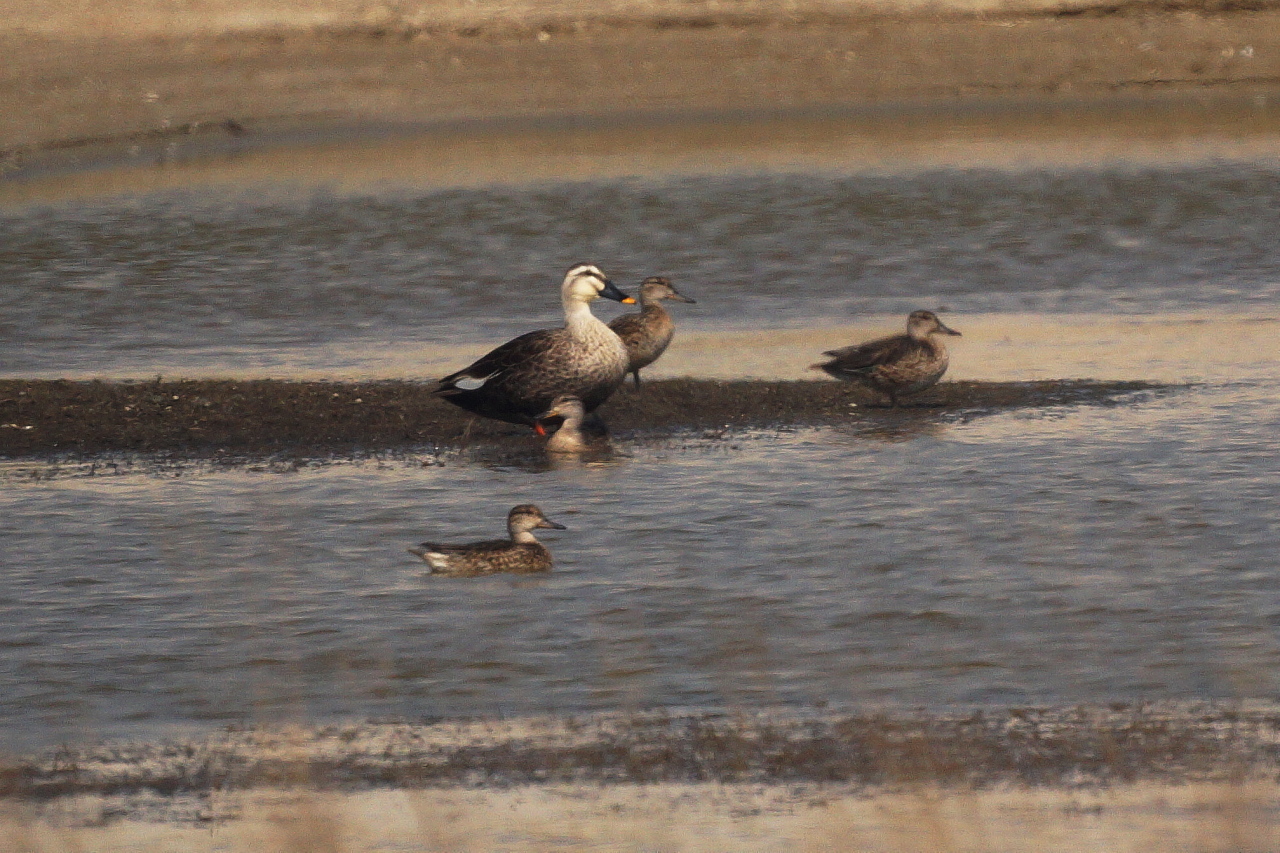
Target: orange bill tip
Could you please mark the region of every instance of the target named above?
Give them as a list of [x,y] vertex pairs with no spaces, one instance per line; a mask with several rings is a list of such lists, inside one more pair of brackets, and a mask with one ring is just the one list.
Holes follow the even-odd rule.
[[546,437],[546,432],[541,423],[535,423],[533,426],[534,430],[538,436],[542,437]]
[[635,304],[636,300],[632,297],[628,296],[621,300],[621,304]]

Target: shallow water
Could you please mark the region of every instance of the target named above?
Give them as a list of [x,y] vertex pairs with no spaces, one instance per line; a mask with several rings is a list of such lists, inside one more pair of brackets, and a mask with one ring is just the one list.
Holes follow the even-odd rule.
[[[0,727],[9,743],[264,719],[508,714],[624,707],[1012,703],[1273,696],[1280,684],[1278,548],[1280,353],[1280,166],[1257,162],[729,173],[444,189],[395,186],[175,190],[15,205],[0,211],[0,364],[9,376],[433,376],[513,334],[556,322],[558,274],[572,261],[593,259],[627,288],[649,273],[668,273],[699,305],[675,307],[681,336],[654,374],[799,377],[820,349],[896,328],[908,309],[945,306],[956,329],[952,376],[977,379],[1124,378],[1192,383],[1175,395],[1136,395],[1119,406],[1030,410],[941,425],[904,419],[893,430],[803,429],[655,443],[636,438],[607,463],[495,464],[473,456],[316,464],[291,471],[179,467],[166,474],[6,480],[0,495]],[[547,536],[558,566],[547,578],[431,579],[403,548],[423,538],[479,539],[497,533],[509,506],[532,500],[571,529]]]

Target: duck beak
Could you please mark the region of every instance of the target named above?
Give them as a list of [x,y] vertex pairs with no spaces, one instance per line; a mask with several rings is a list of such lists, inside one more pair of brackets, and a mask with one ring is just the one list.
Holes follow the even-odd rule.
[[634,304],[636,300],[621,291],[610,281],[606,279],[604,288],[599,292],[600,296],[625,304]]
[[539,421],[535,421],[533,428],[536,434],[541,437],[545,437],[546,433],[545,429]]
[[561,524],[555,522],[545,518],[538,524],[539,528],[563,530],[567,530],[567,527]]
[[962,336],[961,333],[948,327],[940,321],[938,323],[938,331],[951,336]]
[[696,300],[679,294],[674,294],[670,298],[675,301],[691,304],[696,304]]

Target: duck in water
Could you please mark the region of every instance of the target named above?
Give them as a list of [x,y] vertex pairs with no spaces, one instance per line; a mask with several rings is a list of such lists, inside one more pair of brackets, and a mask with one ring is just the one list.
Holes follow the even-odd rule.
[[546,449],[552,453],[579,453],[590,449],[590,444],[581,431],[586,412],[580,399],[569,395],[561,395],[554,400],[550,408],[539,417],[539,421],[559,417],[563,419],[560,426],[547,442]]
[[890,406],[896,408],[899,404],[899,397],[917,393],[935,385],[946,371],[949,363],[947,348],[939,336],[959,336],[960,332],[947,327],[932,311],[916,310],[908,316],[906,334],[890,336],[823,353],[831,360],[811,365],[811,369],[821,370],[838,379],[861,384],[886,396]]
[[428,542],[409,548],[409,552],[422,558],[431,568],[432,574],[451,576],[474,576],[499,573],[534,573],[550,571],[552,565],[551,552],[534,537],[532,531],[538,528],[564,530],[564,526],[547,518],[540,508],[532,504],[522,504],[510,509],[507,523],[509,538],[456,545],[451,545]]
[[620,316],[612,320],[608,325],[622,340],[627,348],[629,359],[628,371],[633,377],[636,389],[640,387],[640,369],[651,364],[661,356],[671,342],[674,332],[674,324],[670,315],[659,303],[664,299],[692,304],[696,304],[695,300],[681,295],[667,278],[654,276],[644,279],[639,290],[640,312]]
[[558,395],[570,394],[579,398],[588,413],[603,403],[624,380],[629,364],[627,350],[619,336],[591,313],[590,303],[603,296],[630,305],[636,301],[622,292],[593,264],[577,264],[569,269],[560,288],[566,323],[562,328],[532,331],[505,343],[467,367],[441,379],[432,393],[474,414],[503,421],[529,425],[544,434],[536,419]]

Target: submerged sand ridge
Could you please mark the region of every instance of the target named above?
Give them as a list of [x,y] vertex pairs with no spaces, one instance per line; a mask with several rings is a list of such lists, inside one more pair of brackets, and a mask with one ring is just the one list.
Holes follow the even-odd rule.
[[39,0],[27,3],[3,2],[5,14],[0,30],[47,34],[100,30],[133,37],[164,35],[223,34],[265,29],[364,29],[398,33],[414,31],[437,32],[531,28],[548,33],[571,32],[589,25],[705,28],[722,24],[758,24],[772,20],[836,19],[919,12],[935,14],[1013,14],[1108,15],[1131,5],[1138,9],[1226,11],[1239,7],[1266,8],[1267,3],[1237,4],[1118,3],[1113,0],[831,0],[806,0],[781,6],[769,0],[625,0],[506,0],[480,3],[451,0],[416,0],[394,3],[372,3],[361,0],[201,0],[179,4],[158,0],[120,0],[107,9],[69,0]]

